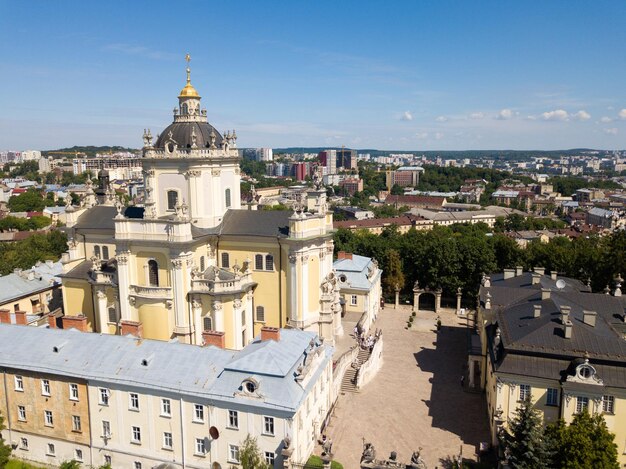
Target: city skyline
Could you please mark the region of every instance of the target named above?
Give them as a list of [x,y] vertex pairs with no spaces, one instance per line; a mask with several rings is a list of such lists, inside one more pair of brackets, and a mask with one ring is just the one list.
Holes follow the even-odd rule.
[[185,53],[191,54],[192,82],[203,98],[210,122],[220,130],[236,128],[240,147],[337,146],[401,150],[530,149],[545,150],[583,147],[609,149],[626,149],[626,92],[623,88],[626,10],[621,2],[552,2],[548,4],[505,4],[494,2],[460,5],[448,2],[433,4],[401,2],[392,6],[357,2],[274,5],[261,5],[251,2],[186,3],[184,9],[166,2],[98,5],[78,3],[24,5],[2,1],[0,5],[0,50],[4,59],[0,85],[0,149],[48,149],[76,145],[121,145],[139,148],[144,127],[156,134],[170,122],[176,97],[185,80]]

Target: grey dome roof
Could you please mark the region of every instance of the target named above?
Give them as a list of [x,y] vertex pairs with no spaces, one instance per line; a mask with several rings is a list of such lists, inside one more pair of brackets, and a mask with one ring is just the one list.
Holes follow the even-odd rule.
[[170,138],[169,134],[172,133],[172,138],[177,144],[179,148],[190,148],[192,144],[192,130],[195,130],[196,140],[196,144],[198,148],[208,148],[210,145],[210,136],[212,129],[216,134],[215,145],[219,148],[223,140],[222,136],[213,126],[206,122],[174,122],[164,129],[158,138],[155,144],[155,148],[164,148],[166,143]]

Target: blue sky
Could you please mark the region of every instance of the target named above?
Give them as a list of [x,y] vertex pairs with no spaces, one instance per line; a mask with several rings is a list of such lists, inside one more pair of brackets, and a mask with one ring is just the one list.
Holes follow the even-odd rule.
[[267,2],[47,1],[20,2],[0,0],[0,149],[47,149],[76,145],[122,145],[140,148],[143,128],[150,128],[155,135],[170,122],[177,95],[185,80],[185,52],[192,55],[192,82],[201,94],[211,123],[219,129],[237,129],[239,146],[331,146],[407,150],[626,148],[626,3],[622,1],[466,1],[311,1]]

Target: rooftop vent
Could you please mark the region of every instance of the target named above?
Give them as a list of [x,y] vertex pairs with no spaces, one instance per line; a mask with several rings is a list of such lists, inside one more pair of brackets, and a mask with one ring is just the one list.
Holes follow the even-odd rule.
[[552,270],[550,275],[552,280],[556,281],[557,279],[557,272],[555,269],[553,272]]
[[521,266],[516,266],[516,276],[521,276],[523,273],[523,267]]
[[53,346],[53,352],[55,353],[59,353],[62,348],[67,344],[67,341],[65,341],[55,346]]
[[569,317],[571,309],[569,306],[561,306],[560,310],[561,314],[561,320],[564,325],[568,320],[569,322]]
[[534,272],[540,275],[544,275],[545,273],[545,268],[541,267],[535,267],[534,270]]
[[534,305],[534,309],[533,316],[535,318],[539,318],[541,314],[542,305],[541,307],[540,303],[539,305]]
[[504,269],[504,277],[503,275],[504,280],[510,279],[515,277],[515,269]]
[[541,277],[541,275],[535,272],[533,272],[531,277],[531,283],[532,285],[536,285],[540,283]]
[[572,326],[573,326],[572,322],[568,319],[564,322],[564,337],[567,339],[571,339],[572,335]]
[[551,291],[549,288],[542,288],[541,293],[541,298],[542,300],[546,300],[550,299]]
[[594,311],[583,310],[583,322],[588,325],[592,327],[595,327],[596,321],[596,312]]

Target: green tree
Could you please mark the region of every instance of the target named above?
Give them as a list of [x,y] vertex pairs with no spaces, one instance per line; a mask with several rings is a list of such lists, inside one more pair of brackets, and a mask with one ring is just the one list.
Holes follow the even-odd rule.
[[8,206],[11,212],[42,211],[47,206],[55,204],[51,201],[44,200],[44,199],[39,191],[32,189],[30,189],[20,195],[9,197]]
[[387,260],[384,269],[387,273],[383,280],[385,292],[390,296],[395,294],[395,290],[404,288],[405,278],[402,269],[402,265],[400,256],[397,250],[391,248],[388,253]]
[[257,439],[252,437],[248,434],[239,449],[239,458],[242,469],[269,469],[268,465],[265,461],[260,449],[257,443]]
[[541,469],[549,467],[549,455],[547,446],[544,439],[542,422],[539,410],[535,409],[529,395],[516,410],[516,416],[509,422],[508,427],[500,436],[501,444],[503,445],[510,467],[517,469]]
[[549,466],[556,469],[584,469],[588,468],[601,469],[619,469],[617,458],[617,446],[614,441],[614,436],[608,429],[602,415],[597,414],[592,416],[586,411],[575,416],[569,427],[561,421],[547,427],[545,433],[545,438],[548,444],[551,455]]
[[[6,444],[1,434],[0,435],[0,468],[4,468],[9,460],[12,450],[11,446],[8,444]],[[0,432],[1,432],[6,428],[4,425],[4,417],[0,413]]]
[[60,464],[59,469],[80,469],[80,467],[81,467],[79,462],[75,460],[71,460],[69,461],[65,461]]

